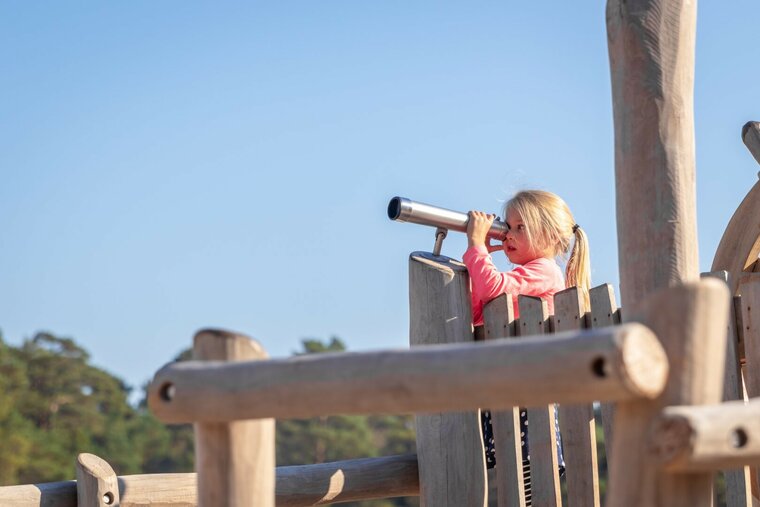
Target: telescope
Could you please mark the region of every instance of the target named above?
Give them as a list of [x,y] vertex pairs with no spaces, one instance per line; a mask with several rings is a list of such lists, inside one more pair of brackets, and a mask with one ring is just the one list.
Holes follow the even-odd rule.
[[[396,196],[390,200],[387,211],[388,217],[392,220],[436,227],[436,241],[433,254],[437,256],[440,255],[440,248],[448,230],[466,233],[469,218],[468,214],[411,200],[406,198]],[[486,236],[501,241],[505,240],[509,228],[506,223],[497,218],[493,223]]]

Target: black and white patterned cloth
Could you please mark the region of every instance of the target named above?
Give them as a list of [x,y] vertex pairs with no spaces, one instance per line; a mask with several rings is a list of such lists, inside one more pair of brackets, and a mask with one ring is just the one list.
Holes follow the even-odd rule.
[[[490,411],[484,410],[481,413],[481,420],[484,443],[487,468],[493,468],[496,464],[494,442]],[[528,422],[527,410],[524,408],[520,408],[520,429],[522,458],[525,463],[530,463],[528,432]],[[554,420],[557,444],[557,455],[559,471],[560,476],[564,474],[565,466],[562,450],[561,437],[558,420],[558,412],[557,405],[554,405]]]

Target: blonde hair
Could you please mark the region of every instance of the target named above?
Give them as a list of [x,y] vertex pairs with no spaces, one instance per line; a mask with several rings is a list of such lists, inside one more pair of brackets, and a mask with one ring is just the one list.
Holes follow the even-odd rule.
[[525,226],[527,239],[537,250],[555,257],[566,255],[570,247],[571,239],[575,239],[566,264],[565,277],[566,287],[577,287],[581,292],[587,312],[590,308],[589,291],[591,283],[588,239],[585,233],[576,223],[568,206],[560,197],[553,193],[539,190],[525,190],[517,193],[504,205],[504,217],[510,209],[519,214]]

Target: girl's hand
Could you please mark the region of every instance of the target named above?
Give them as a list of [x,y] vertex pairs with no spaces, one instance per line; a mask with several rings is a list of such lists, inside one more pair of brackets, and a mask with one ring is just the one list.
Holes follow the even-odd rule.
[[[486,247],[487,234],[496,216],[479,211],[468,211],[469,219],[467,225],[468,246],[482,246]],[[488,245],[489,253],[494,245],[491,245],[489,240]]]

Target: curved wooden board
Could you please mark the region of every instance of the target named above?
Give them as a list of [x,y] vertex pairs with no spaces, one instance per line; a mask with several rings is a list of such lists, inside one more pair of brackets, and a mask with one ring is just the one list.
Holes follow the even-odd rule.
[[751,271],[760,254],[760,180],[753,187],[741,203],[732,217],[721,239],[714,258],[711,271],[728,271],[731,275],[731,290],[734,295],[743,271]]

